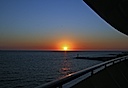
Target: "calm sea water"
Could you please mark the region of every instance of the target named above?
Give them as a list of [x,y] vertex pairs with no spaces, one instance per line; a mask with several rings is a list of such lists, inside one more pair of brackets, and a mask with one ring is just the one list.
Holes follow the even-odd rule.
[[90,60],[78,59],[74,59],[74,57],[78,54],[82,56],[92,57],[107,56],[109,55],[107,54],[118,54],[122,52],[95,52],[97,51],[89,52],[52,52],[32,51],[34,52],[26,51],[12,51],[0,51],[0,88],[32,88],[40,85],[54,80],[71,73],[84,69],[88,67],[102,62],[100,61]]

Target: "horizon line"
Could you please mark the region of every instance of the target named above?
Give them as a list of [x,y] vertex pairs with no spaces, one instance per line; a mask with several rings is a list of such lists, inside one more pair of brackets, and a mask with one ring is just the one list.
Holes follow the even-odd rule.
[[36,52],[36,51],[39,52],[37,51],[42,52],[78,52],[91,51],[128,51],[128,50],[113,50],[115,49],[111,50],[110,49],[108,50],[104,49],[106,50],[66,50],[68,51],[60,50],[47,50],[33,49],[0,49],[0,51],[29,51],[33,52],[31,51]]

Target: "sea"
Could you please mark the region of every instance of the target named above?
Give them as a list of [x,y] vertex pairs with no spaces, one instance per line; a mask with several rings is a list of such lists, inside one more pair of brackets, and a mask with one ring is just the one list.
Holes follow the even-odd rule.
[[50,51],[0,51],[0,88],[33,88],[35,87],[49,82],[60,78],[72,73],[82,70],[94,65],[101,63],[103,61],[92,60],[80,59],[76,59],[73,57],[76,57],[78,53],[80,56],[91,57],[102,57],[109,56],[122,53],[122,51],[74,51],[70,52]]

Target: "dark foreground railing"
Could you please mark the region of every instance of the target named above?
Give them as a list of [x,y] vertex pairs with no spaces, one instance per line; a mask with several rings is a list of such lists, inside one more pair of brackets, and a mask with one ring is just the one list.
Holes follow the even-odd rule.
[[[66,88],[62,86],[66,85],[65,84],[78,78],[84,75],[85,75],[90,72],[91,73],[90,77],[91,76],[96,73],[98,72],[95,72],[96,70],[102,67],[105,67],[103,69],[107,67],[116,63],[118,63],[127,59],[128,59],[128,56],[124,56],[122,57],[117,58],[107,61],[104,62],[93,66],[80,71],[70,74],[57,80],[44,84],[37,87],[35,88]],[[85,77],[84,79],[86,79]]]

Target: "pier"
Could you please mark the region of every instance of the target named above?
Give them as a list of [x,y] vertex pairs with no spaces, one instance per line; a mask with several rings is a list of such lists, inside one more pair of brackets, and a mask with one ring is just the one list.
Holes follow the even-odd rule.
[[[102,61],[106,61],[110,60],[114,58],[119,58],[120,57],[127,56],[128,54],[128,53],[124,52],[121,53],[123,54],[112,54],[112,56],[100,57],[88,57],[80,56],[78,53],[77,56],[76,55],[75,59],[81,59],[94,60]],[[110,55],[111,55],[111,54],[110,53]]]
[[54,81],[41,85],[35,88],[124,88],[128,87],[128,69],[127,71],[128,65],[128,56],[121,56],[123,57],[114,58],[116,59],[109,60],[93,66],[82,70],[74,73],[69,74],[66,76]]

